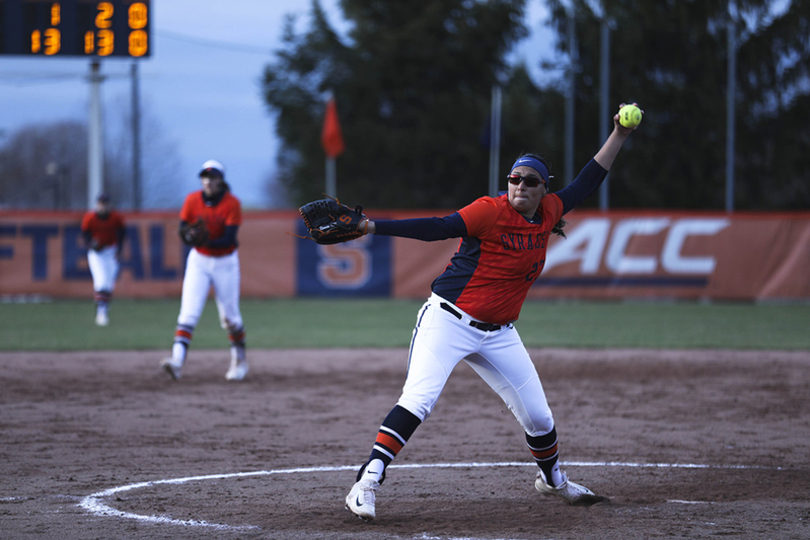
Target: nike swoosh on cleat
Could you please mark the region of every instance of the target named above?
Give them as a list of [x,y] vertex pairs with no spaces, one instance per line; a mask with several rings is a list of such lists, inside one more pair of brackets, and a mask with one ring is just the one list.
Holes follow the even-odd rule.
[[364,504],[360,501],[359,494],[356,499],[356,504],[358,507],[362,507],[363,505]]

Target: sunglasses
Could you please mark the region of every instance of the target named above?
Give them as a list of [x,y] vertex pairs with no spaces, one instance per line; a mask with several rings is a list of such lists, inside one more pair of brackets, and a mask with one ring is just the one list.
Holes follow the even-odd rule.
[[510,183],[514,185],[519,185],[521,181],[525,183],[526,187],[532,188],[537,187],[540,183],[547,184],[543,179],[536,176],[521,176],[517,174],[510,174],[506,177]]

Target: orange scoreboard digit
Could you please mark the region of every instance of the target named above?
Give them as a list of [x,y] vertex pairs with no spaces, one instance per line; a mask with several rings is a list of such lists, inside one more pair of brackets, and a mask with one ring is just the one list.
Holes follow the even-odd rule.
[[150,0],[110,0],[106,1],[86,0],[0,0],[0,54],[13,55],[118,57],[140,58],[151,56],[151,11]]

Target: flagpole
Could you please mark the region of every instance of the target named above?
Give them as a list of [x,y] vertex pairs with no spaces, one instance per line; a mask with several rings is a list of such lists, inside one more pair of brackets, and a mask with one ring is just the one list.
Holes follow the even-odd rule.
[[336,185],[336,161],[334,157],[326,157],[326,181],[325,192],[328,196],[332,197],[337,198]]
[[326,157],[326,177],[325,194],[331,197],[337,198],[336,173],[336,157],[343,153],[345,148],[337,114],[336,106],[333,93],[330,91],[327,96],[326,108],[323,127],[321,135],[321,141]]
[[500,138],[501,128],[502,100],[502,88],[497,84],[492,85],[490,140],[490,156],[489,195],[494,198],[498,196],[498,171],[500,166],[499,162],[501,146]]

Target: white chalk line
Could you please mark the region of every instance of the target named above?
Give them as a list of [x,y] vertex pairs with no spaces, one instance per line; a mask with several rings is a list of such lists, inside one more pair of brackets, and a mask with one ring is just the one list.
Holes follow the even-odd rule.
[[[205,475],[141,482],[115,487],[88,495],[82,499],[78,506],[97,516],[116,517],[154,523],[206,527],[223,530],[235,530],[260,529],[256,526],[235,526],[209,522],[202,520],[183,520],[160,516],[150,516],[121,511],[106,504],[101,500],[123,492],[165,484],[183,484],[188,482],[286,474],[322,472],[357,471],[358,465],[345,465],[283,469]],[[781,467],[769,467],[738,465],[677,464],[657,463],[598,462],[562,461],[560,466],[584,467],[672,468],[677,469],[756,469],[781,470]],[[468,463],[404,464],[389,465],[389,469],[450,468],[536,467],[535,463],[517,462],[501,462],[487,463],[472,462]],[[686,501],[667,501],[684,503]]]

